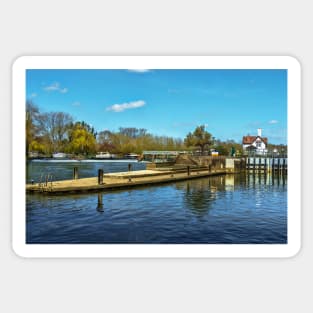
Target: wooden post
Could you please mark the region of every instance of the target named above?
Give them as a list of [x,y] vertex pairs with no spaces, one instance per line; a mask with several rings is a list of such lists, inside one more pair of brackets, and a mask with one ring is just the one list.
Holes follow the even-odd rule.
[[187,175],[190,176],[190,166],[188,164],[187,169]]
[[98,169],[98,184],[101,185],[103,184],[103,169]]
[[278,175],[280,175],[281,169],[280,162],[280,158],[278,158]]
[[128,165],[128,171],[132,171],[132,164],[130,162]]
[[78,168],[76,167],[74,167],[73,172],[73,178],[74,180],[78,179]]

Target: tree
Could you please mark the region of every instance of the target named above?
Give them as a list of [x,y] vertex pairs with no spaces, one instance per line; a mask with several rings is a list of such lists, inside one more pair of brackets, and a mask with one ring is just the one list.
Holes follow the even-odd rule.
[[114,142],[114,135],[111,131],[107,130],[105,130],[100,132],[97,135],[97,151],[99,151],[106,152],[106,151],[110,152],[114,152],[116,149]]
[[69,114],[62,112],[48,112],[42,114],[40,119],[45,138],[46,138],[46,143],[49,147],[50,152],[63,151],[68,142],[68,136],[70,128],[73,126],[73,118]]
[[120,127],[119,129],[119,133],[126,136],[130,138],[136,138],[144,136],[147,134],[147,130],[142,128],[140,129],[133,127],[123,128],[125,127]]
[[78,122],[73,125],[69,132],[69,143],[67,147],[68,152],[79,154],[87,155],[95,153],[96,149],[96,140],[93,133],[87,130],[89,129],[89,128],[79,122]]
[[229,154],[229,150],[228,152],[227,146],[226,146],[222,144],[218,145],[215,148],[216,152],[217,150],[220,156],[221,155],[228,156]]
[[189,132],[186,137],[184,141],[186,146],[189,147],[199,147],[201,151],[202,156],[203,155],[206,147],[211,145],[212,143],[212,135],[208,132],[205,129],[205,127],[206,126],[202,125],[197,127],[196,128],[193,133]]
[[33,149],[33,145],[32,147],[31,144],[35,145],[36,143],[36,136],[38,136],[41,130],[41,125],[39,108],[32,102],[27,100],[26,105],[26,156],[28,156],[30,151]]

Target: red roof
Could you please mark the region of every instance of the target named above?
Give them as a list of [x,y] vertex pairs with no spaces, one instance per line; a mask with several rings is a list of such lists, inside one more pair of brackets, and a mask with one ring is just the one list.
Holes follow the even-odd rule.
[[255,142],[256,139],[259,138],[266,144],[268,143],[268,138],[264,137],[263,138],[258,136],[243,136],[242,143],[245,144],[253,144],[251,143]]

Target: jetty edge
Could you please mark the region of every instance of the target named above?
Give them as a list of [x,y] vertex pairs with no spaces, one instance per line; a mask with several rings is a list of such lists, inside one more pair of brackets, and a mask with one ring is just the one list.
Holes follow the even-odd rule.
[[156,184],[168,183],[182,180],[186,180],[219,175],[224,175],[229,173],[234,174],[248,171],[254,173],[271,173],[277,175],[287,175],[287,159],[259,157],[211,157],[205,156],[192,157],[183,155],[176,158],[175,162],[147,163],[146,170],[132,171],[132,165],[128,163],[128,171],[113,173],[104,173],[102,168],[98,170],[98,177],[82,178],[78,179],[78,168],[73,168],[73,179],[69,180],[54,181],[47,175],[44,181],[38,183],[26,184],[26,193],[59,194],[73,193],[94,192],[119,189],[125,189]]
[[47,181],[42,183],[28,184],[26,186],[26,193],[57,194],[62,194],[96,192],[110,190],[125,189],[143,186],[146,186],[193,179],[199,178],[226,174],[227,173],[226,169],[220,169],[210,170],[207,168],[192,168],[188,166],[185,170],[143,170],[123,172],[103,174],[103,178],[99,180],[99,176],[97,177],[84,178],[59,181]]

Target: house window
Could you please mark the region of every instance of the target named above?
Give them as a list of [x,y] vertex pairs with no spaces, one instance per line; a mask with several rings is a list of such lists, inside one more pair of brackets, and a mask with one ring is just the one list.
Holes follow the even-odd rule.
[[256,142],[256,146],[257,148],[261,148],[261,142]]

